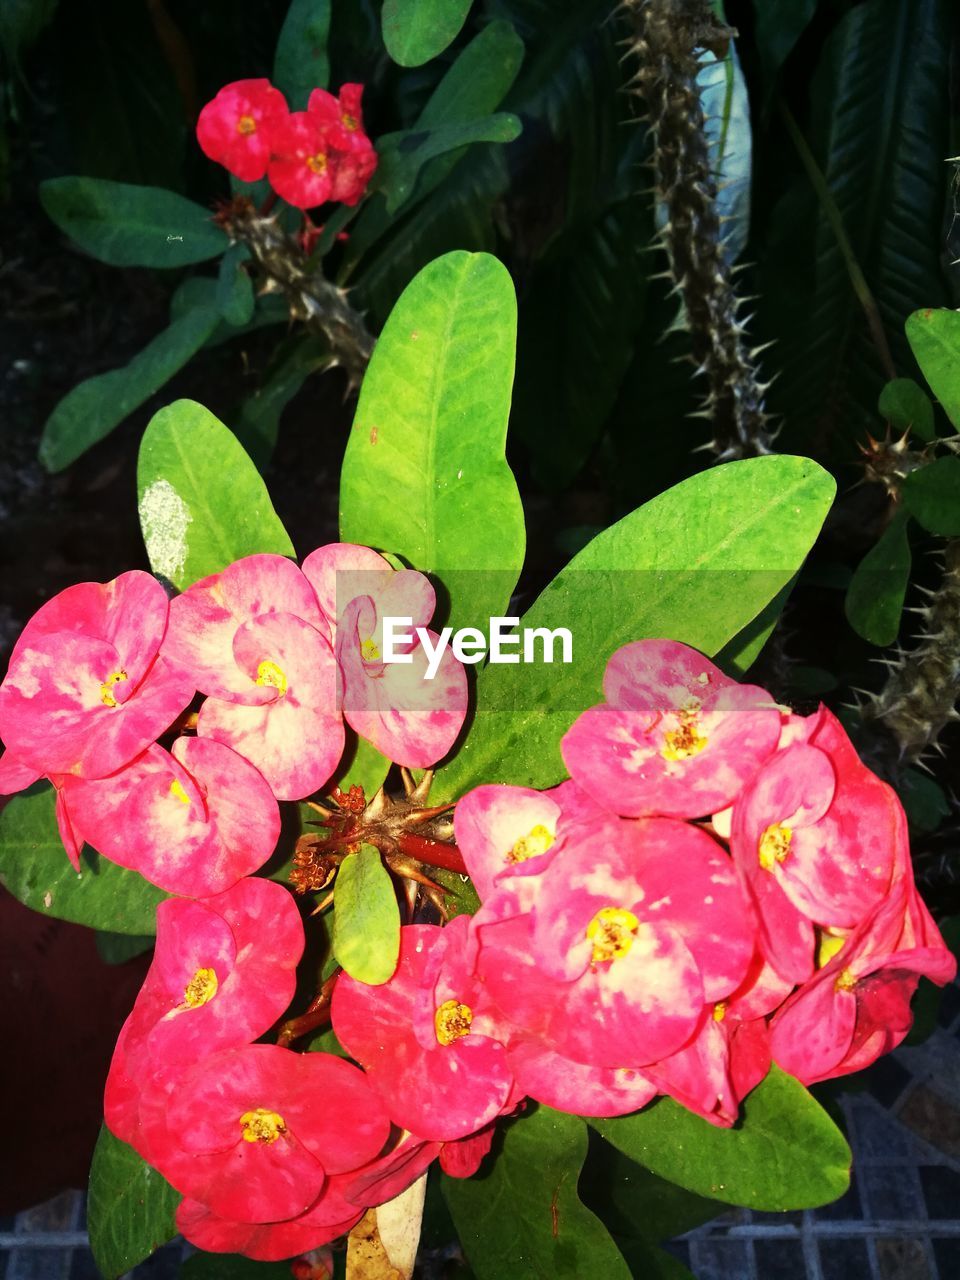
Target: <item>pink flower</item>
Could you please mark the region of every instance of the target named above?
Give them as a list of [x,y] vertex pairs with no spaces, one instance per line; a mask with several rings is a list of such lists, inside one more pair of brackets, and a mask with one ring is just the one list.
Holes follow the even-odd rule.
[[195,687],[187,674],[160,652],[167,628],[169,603],[161,585],[148,574],[132,570],[107,583],[84,583],[68,588],[43,605],[26,626],[15,647],[0,692],[0,733],[10,753],[21,773],[72,774],[88,778],[103,777],[121,768],[151,744],[190,703]]
[[270,1262],[298,1256],[318,1248],[350,1231],[365,1211],[345,1200],[339,1188],[342,1178],[329,1179],[312,1205],[302,1213],[284,1221],[257,1223],[235,1221],[218,1215],[202,1202],[187,1198],[181,1202],[176,1215],[177,1229],[188,1241],[204,1251],[214,1253],[239,1253],[259,1261]]
[[333,194],[337,158],[331,147],[328,131],[311,112],[292,112],[272,130],[272,154],[269,162],[268,177],[272,188],[288,203],[300,209],[314,208],[331,199]]
[[409,662],[383,662],[383,618],[411,617],[410,634],[427,624],[435,611],[435,593],[426,576],[411,570],[394,571],[385,559],[368,548],[348,544],[330,544],[315,551],[304,560],[303,571],[313,586],[322,611],[335,635],[334,644],[343,682],[343,715],[352,728],[390,759],[412,768],[426,768],[449,752],[462,726],[467,710],[467,682],[463,666],[446,650],[433,679],[426,679],[427,657],[418,639],[405,647]]
[[268,880],[247,877],[222,894],[200,901],[172,898],[158,905],[156,950],[144,984],[119,1036],[105,1090],[105,1116],[112,1133],[139,1149],[139,1099],[143,1089],[158,1069],[189,1066],[215,1050],[248,1044],[264,1034],[285,1011],[294,994],[297,964],[303,952],[303,928],[294,900],[285,888]]
[[776,747],[780,731],[780,711],[768,693],[756,686],[736,684],[695,650],[670,640],[642,640],[622,646],[607,663],[603,686],[607,702],[584,711],[561,741],[563,757],[572,778],[609,811],[627,816],[658,814],[674,817],[701,817],[724,808]]
[[200,147],[209,158],[223,165],[229,172],[242,181],[253,182],[263,178],[267,170],[275,130],[285,121],[289,114],[284,96],[263,77],[234,82],[223,87],[201,111],[197,124],[197,136]]
[[[376,1156],[388,1138],[389,1124],[381,1104],[360,1071],[342,1059],[323,1053],[300,1054],[272,1045],[255,1045],[219,1051],[184,1069],[164,1069],[155,1075],[141,1096],[140,1117],[147,1159],[188,1199],[197,1200],[218,1217],[234,1223],[274,1223],[298,1217],[315,1206],[331,1175],[348,1173]],[[295,1252],[314,1246],[301,1243]]]
[[169,753],[156,744],[111,777],[94,780],[64,778],[58,798],[58,815],[65,844],[88,842],[108,859],[137,871],[166,891],[200,898],[220,893],[262,866],[274,850],[280,831],[280,814],[275,798],[261,774],[244,758],[219,742],[198,738],[178,738]]
[[508,1105],[515,1105],[513,1080],[498,1033],[497,1017],[464,962],[462,947],[469,919],[459,916],[443,929],[427,925],[403,926],[399,962],[392,980],[380,986],[367,986],[342,973],[336,983],[332,1007],[333,1028],[345,1049],[362,1065],[373,1088],[377,1091],[394,1122],[428,1140],[447,1141],[467,1136],[491,1121]]
[[362,196],[377,165],[377,155],[370,140],[364,131],[361,108],[362,84],[352,83],[341,86],[339,99],[322,89],[314,89],[308,103],[308,111],[323,128],[329,144],[335,153],[334,179],[330,198],[354,206]]
[[895,862],[906,857],[906,821],[896,793],[863,765],[837,719],[824,707],[806,723],[806,738],[778,751],[746,786],[733,807],[731,850],[758,914],[760,948],[773,966],[788,980],[801,983],[814,972],[817,925],[837,935],[855,927],[889,893]]
[[508,1060],[521,1090],[530,1097],[555,1109],[579,1115],[610,1117],[631,1113],[648,1104],[658,1094],[657,1086],[638,1068],[623,1066],[615,1068],[588,1065],[565,1056],[554,1049],[545,1041],[518,1031],[507,1040]]

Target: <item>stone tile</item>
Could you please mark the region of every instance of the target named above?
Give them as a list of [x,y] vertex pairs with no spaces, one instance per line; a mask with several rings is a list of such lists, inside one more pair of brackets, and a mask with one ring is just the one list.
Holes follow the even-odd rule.
[[932,1242],[935,1259],[941,1280],[952,1280],[960,1275],[960,1238],[955,1238],[935,1239]]
[[960,1173],[945,1166],[926,1165],[921,1167],[919,1171],[929,1218],[943,1220],[956,1220],[960,1215]]
[[930,1086],[934,1091],[960,1107],[960,1042],[938,1027],[922,1045],[897,1049],[894,1056],[902,1066],[912,1073],[918,1081]]
[[869,1093],[884,1106],[891,1109],[912,1079],[910,1071],[891,1054],[880,1059],[870,1068],[869,1083]]
[[821,1237],[818,1243],[819,1258],[822,1280],[868,1280],[871,1275],[868,1251],[866,1241],[860,1238],[846,1237],[827,1238]]
[[806,1280],[807,1273],[802,1244],[799,1240],[757,1240],[754,1245],[757,1274],[763,1280]]
[[924,1085],[920,1085],[908,1097],[900,1112],[900,1119],[910,1130],[942,1152],[954,1158],[960,1158],[960,1110]]
[[909,1165],[862,1167],[860,1177],[865,1203],[865,1217],[883,1220],[912,1220],[925,1218],[925,1204],[919,1177],[915,1168]]
[[817,1219],[829,1221],[862,1221],[863,1215],[859,1191],[859,1179],[855,1170],[851,1176],[850,1188],[839,1199],[830,1204],[817,1208],[815,1212]]
[[866,1101],[854,1104],[851,1108],[853,1122],[855,1151],[859,1158],[884,1159],[909,1156],[913,1145],[909,1134],[896,1119],[873,1103]]
[[102,1280],[100,1273],[94,1262],[91,1250],[79,1248],[74,1251],[69,1280]]
[[929,1263],[924,1243],[921,1239],[902,1238],[877,1240],[876,1249],[879,1273],[882,1280],[936,1280]]
[[800,1227],[803,1221],[803,1211],[772,1212],[758,1211],[751,1211],[751,1222],[760,1225],[770,1225],[782,1227],[789,1225]]
[[748,1280],[751,1276],[747,1242],[740,1240],[716,1238],[698,1239],[691,1250],[691,1267],[697,1280]]
[[955,983],[951,983],[942,991],[938,1013],[938,1023],[944,1027],[949,1027],[960,1014],[960,987]]
[[177,1240],[164,1246],[135,1268],[132,1273],[133,1280],[177,1280],[183,1260],[183,1240]]
[[688,1242],[683,1240],[672,1240],[662,1244],[660,1247],[676,1259],[683,1265],[689,1268],[690,1264],[690,1246]]
[[69,1249],[35,1248],[19,1248],[10,1251],[5,1280],[69,1280],[71,1258],[73,1250]]
[[16,1227],[17,1232],[60,1231],[70,1230],[76,1228],[79,1203],[78,1193],[74,1191],[66,1191],[39,1205],[17,1214]]

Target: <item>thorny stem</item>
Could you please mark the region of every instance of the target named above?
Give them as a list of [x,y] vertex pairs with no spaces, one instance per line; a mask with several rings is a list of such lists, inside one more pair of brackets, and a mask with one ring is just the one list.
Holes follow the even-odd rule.
[[336,972],[326,979],[316,996],[303,1014],[285,1021],[281,1026],[277,1036],[277,1045],[288,1048],[292,1043],[320,1027],[329,1024],[332,996],[336,978],[339,973],[339,967]]

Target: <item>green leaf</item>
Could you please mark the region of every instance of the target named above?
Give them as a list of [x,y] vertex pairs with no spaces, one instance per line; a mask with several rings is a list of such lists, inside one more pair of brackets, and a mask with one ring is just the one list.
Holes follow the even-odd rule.
[[715,1200],[702,1197],[658,1176],[642,1165],[628,1158],[594,1133],[583,1183],[590,1190],[583,1192],[584,1200],[604,1221],[615,1237],[636,1236],[651,1242],[663,1241],[685,1233],[717,1216],[723,1209]]
[[393,551],[421,571],[439,573],[451,595],[450,625],[487,625],[490,617],[503,613],[519,575],[525,544],[522,506],[504,451],[514,364],[516,309],[512,282],[505,268],[490,255],[453,252],[425,267],[399,298],[378,341],[363,384],[341,476],[341,539]]
[[753,0],[755,19],[755,29],[754,36],[765,74],[772,80],[795,46],[797,41],[812,19],[817,6],[817,0]]
[[278,41],[275,54],[273,79],[275,84],[286,96],[292,111],[305,110],[310,94],[314,88],[327,88],[330,70],[327,50],[331,13],[331,0],[291,0]]
[[156,906],[169,895],[146,881],[138,872],[113,864],[86,846],[81,854],[81,873],[74,872],[60,839],[55,816],[55,791],[47,784],[39,783],[9,801],[0,814],[0,882],[16,899],[38,912],[115,933],[130,935],[154,935]]
[[45,424],[39,450],[41,462],[51,472],[61,471],[109,433],[132,412],[159,390],[205,343],[220,322],[219,312],[212,308],[195,308],[183,315],[155,338],[124,367],[88,379],[72,389],[57,405]]
[[419,66],[440,54],[456,37],[463,26],[470,9],[472,0],[384,0],[382,12],[382,28],[384,44],[393,61],[404,67]]
[[225,252],[231,243],[225,232],[213,224],[211,211],[165,189],[83,177],[63,177],[46,180],[39,186],[40,201],[49,217],[89,254],[110,265],[173,268],[207,260]]
[[234,435],[211,412],[191,400],[179,400],[156,413],[147,428],[140,447],[137,476],[140,523],[152,570],[181,591],[200,578],[219,571],[241,557],[257,553],[271,553],[293,557],[296,552],[273,507],[262,479]]
[[[885,384],[878,401],[878,412],[895,430],[912,432],[922,440],[930,441],[935,438],[933,406],[928,396],[914,380],[909,378],[897,378]],[[958,379],[958,393],[960,393],[960,379]]]
[[899,631],[904,599],[911,569],[911,553],[907,530],[909,518],[906,512],[898,511],[874,547],[868,552],[856,569],[846,595],[845,608],[847,619],[859,635],[874,644],[884,646],[893,645]]
[[600,1134],[624,1154],[666,1179],[703,1196],[763,1211],[809,1208],[834,1201],[848,1188],[851,1156],[846,1140],[821,1107],[796,1080],[773,1065],[767,1077],[743,1102],[741,1119],[732,1130],[716,1127],[666,1097],[627,1117],[590,1121]]
[[269,461],[277,441],[280,421],[283,411],[313,373],[326,367],[330,360],[329,347],[322,338],[304,334],[280,346],[261,386],[242,404],[236,419],[235,435],[259,469]]
[[249,251],[246,246],[238,243],[230,247],[222,258],[216,290],[216,303],[222,317],[232,326],[240,327],[249,324],[254,314],[255,300],[251,278],[242,265],[249,256]]
[[511,23],[501,19],[489,23],[460,52],[431,95],[416,121],[417,128],[430,129],[447,124],[457,124],[485,117],[496,110],[513,83],[523,60],[524,46]]
[[110,965],[121,965],[132,959],[145,953],[154,946],[155,937],[151,935],[131,935],[95,930],[95,941],[98,954],[101,960]]
[[87,1207],[87,1223],[94,1260],[105,1280],[113,1280],[131,1269],[176,1235],[175,1212],[182,1198],[167,1182],[130,1147],[115,1137],[103,1125],[96,1145],[91,1166]]
[[796,579],[795,574],[763,609],[730,641],[715,656],[715,660],[720,668],[734,679],[742,679],[756,660],[772,633],[789,597]]
[[362,786],[367,801],[371,800],[386,778],[391,762],[370,743],[356,734],[350,727],[346,726],[346,743],[344,752],[327,788],[337,785],[348,791],[351,785]]
[[933,393],[955,428],[960,429],[960,314],[948,308],[916,310],[906,321],[906,334],[915,357]]
[[469,736],[453,761],[439,772],[432,797],[438,803],[480,783],[500,781],[543,788],[566,776],[559,750],[560,738],[580,712],[601,700],[603,669],[615,650],[627,642],[651,636],[683,641],[711,657],[755,618],[795,574],[816,537],[836,489],[833,479],[812,460],[785,456],[770,456],[726,464],[695,476],[668,490],[599,535],[551,582],[522,619],[523,627],[569,628],[573,638],[573,662],[565,665],[488,665],[478,680],[477,714]]
[[504,1126],[502,1146],[491,1165],[469,1179],[443,1178],[443,1191],[468,1260],[478,1280],[582,1280],[587,1277],[601,1277],[605,1280],[629,1280],[631,1273],[601,1221],[579,1200],[578,1183],[587,1150],[587,1129],[582,1119],[536,1104],[519,1119]]
[[947,537],[960,536],[960,457],[949,456],[940,458],[928,465],[910,472],[904,479],[902,487],[903,502],[907,509],[928,532]]
[[482,118],[457,124],[444,124],[428,130],[417,129],[384,135],[377,140],[379,159],[376,180],[377,189],[386,195],[386,212],[391,215],[397,212],[412,193],[421,169],[430,160],[475,142],[490,142],[507,143],[516,139],[522,130],[518,116],[508,113],[496,113]]
[[936,780],[915,768],[910,768],[897,774],[896,789],[907,815],[912,831],[926,833],[935,831],[950,813],[951,808],[943,788]]
[[396,969],[400,940],[400,918],[396,895],[390,875],[383,865],[379,851],[372,846],[364,845],[358,853],[347,855],[338,869],[334,887],[333,951],[338,962],[352,978],[371,985],[379,985],[388,981]]

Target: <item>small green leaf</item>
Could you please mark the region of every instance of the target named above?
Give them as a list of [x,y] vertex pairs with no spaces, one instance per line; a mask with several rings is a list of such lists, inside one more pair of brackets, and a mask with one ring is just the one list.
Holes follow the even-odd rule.
[[457,251],[434,261],[417,275],[398,300],[379,339],[364,381],[342,471],[340,528],[343,540],[382,548],[401,555],[420,571],[439,573],[452,600],[449,622],[457,628],[469,624],[487,628],[489,617],[503,614],[519,575],[525,543],[522,507],[514,478],[504,456],[514,363],[516,306],[512,282],[505,268],[493,256]]
[[524,45],[511,23],[501,19],[489,23],[460,52],[427,101],[416,122],[418,129],[431,129],[447,124],[460,123],[484,117],[495,111],[512,85],[523,61]]
[[536,1103],[522,1117],[504,1126],[501,1148],[490,1165],[469,1179],[443,1178],[443,1190],[466,1256],[478,1280],[581,1280],[593,1276],[605,1280],[630,1280],[630,1271],[600,1219],[584,1206],[578,1195],[578,1184],[587,1149],[587,1131],[583,1120]]
[[156,907],[168,894],[145,880],[138,872],[113,864],[86,846],[81,854],[81,873],[74,872],[60,839],[55,816],[55,792],[48,784],[39,783],[9,801],[0,814],[0,882],[19,901],[41,913],[115,933],[127,935],[154,935]]
[[330,359],[329,347],[323,339],[312,335],[302,335],[282,345],[275,354],[262,385],[242,405],[236,420],[235,435],[256,465],[261,468],[269,461],[277,441],[280,420],[284,409],[299,391],[312,373],[327,366]]
[[878,412],[894,429],[902,432],[909,430],[922,440],[930,441],[935,438],[933,405],[925,392],[912,378],[898,378],[886,383],[879,396]]
[[392,215],[398,211],[414,190],[421,169],[428,161],[474,142],[490,142],[507,143],[515,140],[521,132],[521,123],[516,115],[501,112],[461,123],[441,125],[428,130],[416,129],[384,135],[377,140],[379,159],[376,181],[377,188],[386,196],[386,212]]
[[904,504],[908,510],[928,532],[947,537],[960,536],[960,457],[949,456],[940,458],[928,465],[911,472],[904,478],[902,490]]
[[548,586],[520,621],[525,628],[568,628],[572,637],[573,662],[486,666],[478,679],[477,712],[471,731],[455,758],[439,772],[431,798],[438,803],[482,782],[505,782],[542,788],[558,783],[565,775],[559,743],[578,713],[602,699],[602,676],[608,659],[624,643],[651,636],[685,642],[711,657],[747,626],[794,576],[817,536],[836,489],[833,479],[813,461],[798,457],[770,456],[726,464],[694,476],[657,497],[592,540]]
[[98,954],[101,960],[110,965],[120,965],[149,951],[155,945],[155,937],[151,935],[129,935],[101,930],[95,930],[95,941]]
[[232,326],[238,327],[247,325],[253,318],[255,303],[252,281],[243,264],[250,254],[246,246],[238,243],[230,247],[222,259],[217,283],[216,304],[223,319]]
[[89,254],[110,265],[173,268],[208,260],[226,251],[230,243],[226,233],[213,224],[211,211],[169,190],[85,177],[59,177],[40,183],[39,193],[42,206],[53,221]]
[[345,790],[354,785],[362,786],[367,802],[372,799],[386,778],[391,762],[370,743],[357,734],[347,725],[345,750],[327,789],[336,784]]
[[906,332],[912,351],[933,393],[955,428],[960,429],[960,313],[946,308],[917,310],[906,320]]
[[951,808],[943,788],[935,779],[913,768],[898,773],[895,785],[913,831],[924,833],[935,831],[943,820],[949,816]]
[[261,552],[294,557],[295,551],[272,505],[262,478],[234,436],[214,415],[194,401],[180,400],[157,412],[148,425],[141,444],[137,471],[140,524],[152,570],[180,590],[242,557]]
[[636,1113],[624,1117],[589,1121],[605,1139],[629,1157],[664,1178],[705,1197],[760,1210],[777,1211],[814,1207],[837,1199],[849,1185],[851,1154],[845,1139],[823,1109],[796,1080],[773,1065],[767,1077],[742,1103],[742,1118],[732,1130],[715,1126],[666,1097]]
[[51,472],[61,471],[109,433],[132,412],[159,390],[205,343],[220,322],[219,312],[213,308],[195,308],[183,315],[155,338],[124,367],[88,379],[73,388],[57,405],[45,424],[39,450],[41,462]]
[[91,1166],[87,1207],[87,1220],[91,1249],[97,1266],[106,1280],[113,1280],[131,1269],[176,1235],[175,1212],[182,1197],[130,1147],[118,1139],[104,1126],[100,1131]]
[[291,0],[278,41],[275,54],[273,79],[275,84],[286,96],[292,111],[305,110],[312,89],[327,87],[330,71],[327,49],[331,12],[331,0]]
[[884,646],[893,644],[899,631],[904,599],[911,569],[911,552],[907,532],[909,517],[906,512],[898,511],[878,541],[859,564],[850,583],[845,600],[845,610],[848,621],[858,634],[874,644]]
[[405,68],[419,66],[440,54],[457,36],[463,26],[470,9],[472,0],[384,0],[382,12],[382,28],[384,43],[392,60]]
[[357,854],[348,854],[338,869],[334,890],[333,951],[342,968],[354,979],[372,985],[381,985],[393,976],[399,955],[400,927],[399,909],[392,881],[376,848],[365,844]]

